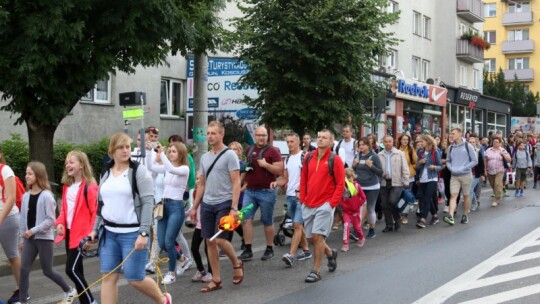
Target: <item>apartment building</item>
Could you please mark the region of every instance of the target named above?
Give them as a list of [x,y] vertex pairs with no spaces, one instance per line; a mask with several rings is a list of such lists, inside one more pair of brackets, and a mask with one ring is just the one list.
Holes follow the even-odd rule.
[[518,81],[522,82],[526,89],[535,92],[540,91],[540,68],[537,67],[540,60],[540,52],[535,51],[535,39],[540,38],[540,0],[521,1],[517,0],[484,0],[484,15],[485,19],[484,28],[484,37],[492,46],[484,52],[485,62],[485,69],[490,72],[498,72],[501,68],[504,73],[506,81],[514,81],[516,76]]

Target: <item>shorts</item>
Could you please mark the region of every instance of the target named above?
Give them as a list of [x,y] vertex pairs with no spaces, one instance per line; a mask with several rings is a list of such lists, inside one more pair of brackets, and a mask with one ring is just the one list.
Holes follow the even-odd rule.
[[527,179],[527,168],[516,168],[516,174],[515,178],[517,182],[524,181],[528,180]]
[[[138,232],[119,233],[113,232],[103,229],[102,233],[105,234],[100,237],[99,255],[100,266],[100,270],[103,274],[111,272],[114,269],[125,259],[134,248],[134,244],[138,236]],[[148,253],[148,249],[146,246],[144,249],[133,252],[125,262],[122,267],[118,267],[115,271],[115,273],[120,273],[122,268],[126,281],[141,281],[146,277],[145,266],[147,262]]]
[[290,218],[292,219],[293,223],[298,223],[302,224],[303,222],[301,205],[297,196],[287,196],[287,212]]
[[15,213],[15,214],[7,216],[2,224],[0,224],[0,244],[4,252],[5,256],[9,259],[14,258],[19,256],[18,244],[19,238],[19,225],[20,217],[19,213]]
[[450,181],[450,193],[453,194],[458,194],[461,188],[462,189],[464,190],[462,192],[464,196],[468,196],[470,191],[470,189],[472,182],[472,173],[468,173],[468,174],[458,176],[452,175]]
[[[230,212],[232,204],[231,199],[222,203],[216,205],[212,205],[202,202],[201,207],[200,213],[201,231],[201,237],[205,239],[209,239],[218,231],[220,219],[224,216],[228,215]],[[227,239],[229,233],[228,231],[224,231],[217,237],[223,239]]]
[[249,219],[253,220],[255,213],[260,206],[261,211],[261,221],[264,226],[269,226],[273,225],[274,208],[276,203],[277,195],[277,189],[247,189],[244,196],[243,201],[244,207],[251,203],[253,204],[253,208],[250,212],[246,214],[245,219]]
[[312,238],[314,234],[322,235],[328,237],[331,231],[334,214],[334,210],[328,201],[322,205],[318,207],[314,208],[307,207],[306,205],[302,205],[302,213],[304,224],[304,229],[306,238]]

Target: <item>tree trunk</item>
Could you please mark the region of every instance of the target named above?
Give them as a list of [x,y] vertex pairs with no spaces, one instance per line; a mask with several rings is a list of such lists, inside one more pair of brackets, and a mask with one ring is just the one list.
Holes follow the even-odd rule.
[[[27,127],[29,142],[29,146],[30,150],[29,157],[31,161],[40,161],[46,166],[49,181],[54,181],[55,179],[54,173],[53,142],[55,132],[58,126],[44,125],[37,123],[31,118],[25,120]],[[55,190],[53,184],[53,189]]]

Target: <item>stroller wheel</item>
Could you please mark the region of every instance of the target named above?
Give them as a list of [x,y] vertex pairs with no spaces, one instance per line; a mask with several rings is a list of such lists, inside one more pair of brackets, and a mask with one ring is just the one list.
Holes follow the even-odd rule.
[[284,246],[285,244],[285,236],[283,235],[279,235],[278,238],[278,245],[280,246]]
[[274,245],[277,246],[281,246],[279,243],[279,239],[280,235],[275,235],[273,241]]

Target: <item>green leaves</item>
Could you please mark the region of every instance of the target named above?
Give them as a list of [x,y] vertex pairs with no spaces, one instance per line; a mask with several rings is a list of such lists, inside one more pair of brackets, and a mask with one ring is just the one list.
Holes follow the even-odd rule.
[[262,111],[262,122],[278,128],[291,128],[298,132],[306,130],[314,131],[326,127],[332,128],[335,123],[346,122],[351,118],[356,122],[360,121],[363,110],[362,101],[371,98],[375,85],[370,81],[374,63],[373,56],[384,54],[386,48],[397,41],[389,34],[382,33],[380,29],[386,24],[394,22],[398,16],[388,14],[378,8],[385,6],[386,1],[374,0],[291,0],[287,1],[265,0],[248,0],[238,6],[245,16],[231,20],[237,32],[228,33],[227,40],[233,47],[241,59],[247,62],[251,69],[242,79],[243,84],[260,87],[260,97],[248,103]]

